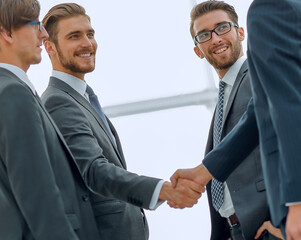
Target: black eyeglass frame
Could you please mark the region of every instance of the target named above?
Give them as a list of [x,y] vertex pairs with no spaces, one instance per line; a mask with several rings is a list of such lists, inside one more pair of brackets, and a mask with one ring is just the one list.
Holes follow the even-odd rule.
[[[231,30],[233,26],[237,28],[238,28],[240,27],[236,24],[231,22],[227,22],[223,23],[214,28],[214,29],[206,31],[201,32],[197,34],[194,38],[195,44],[197,43],[201,44],[206,42],[212,39],[212,35],[213,31],[216,35],[220,36],[226,34],[231,31]],[[216,29],[225,24],[228,24],[230,26],[229,31],[222,33],[220,33],[216,32]],[[210,33],[210,38],[208,40],[200,42],[197,38],[200,34],[204,34],[205,32],[208,33],[206,32]]]
[[39,21],[32,21],[25,23],[28,25],[38,25],[38,30],[41,32],[43,28],[43,23]]

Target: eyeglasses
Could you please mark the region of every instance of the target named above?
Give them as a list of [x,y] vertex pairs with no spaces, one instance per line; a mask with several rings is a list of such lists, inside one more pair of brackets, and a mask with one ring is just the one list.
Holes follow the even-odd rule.
[[223,35],[231,31],[232,26],[239,28],[237,27],[239,26],[231,22],[227,22],[219,25],[215,28],[214,29],[209,31],[205,31],[201,32],[194,37],[195,42],[199,43],[200,44],[209,41],[212,37],[212,33],[215,32],[217,36]]
[[38,25],[38,28],[40,32],[42,31],[43,27],[43,23],[39,21],[30,21],[32,22],[27,22],[27,25]]

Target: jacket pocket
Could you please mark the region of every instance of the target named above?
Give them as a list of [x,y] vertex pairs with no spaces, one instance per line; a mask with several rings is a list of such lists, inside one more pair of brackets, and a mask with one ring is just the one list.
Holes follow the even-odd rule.
[[257,180],[255,183],[257,192],[258,191],[259,192],[265,191],[266,190],[265,186],[264,179],[259,179],[261,180]]
[[125,203],[121,202],[117,200],[110,200],[106,201],[94,203],[93,204],[93,208],[95,217],[100,216],[111,214],[119,213],[124,211],[125,207]]

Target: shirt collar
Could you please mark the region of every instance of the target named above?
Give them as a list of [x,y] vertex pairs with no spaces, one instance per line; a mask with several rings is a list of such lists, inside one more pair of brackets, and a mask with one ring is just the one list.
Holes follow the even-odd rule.
[[242,56],[232,65],[225,75],[221,80],[225,82],[227,84],[233,87],[234,84],[237,76],[243,64],[246,59],[246,57]]
[[53,70],[52,72],[52,76],[57,78],[69,85],[71,87],[81,95],[84,97],[85,97],[86,88],[87,86],[86,82],[76,77],[66,73],[59,71]]
[[5,63],[0,63],[0,67],[5,69],[11,72],[15,75],[29,87],[34,94],[36,94],[36,91],[34,86],[29,79],[26,73],[20,68],[14,65],[9,64]]

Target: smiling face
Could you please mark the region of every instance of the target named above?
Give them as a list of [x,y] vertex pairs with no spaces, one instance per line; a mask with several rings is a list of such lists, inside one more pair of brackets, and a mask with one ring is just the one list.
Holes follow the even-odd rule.
[[[208,41],[197,45],[194,49],[196,54],[201,58],[206,58],[209,63],[214,67],[218,74],[221,79],[233,64],[237,61],[237,59],[243,55],[243,52],[241,42],[244,38],[244,32],[242,28],[232,27],[231,31],[223,35],[219,36],[213,32],[212,35],[212,39]],[[226,12],[222,10],[215,10],[205,14],[197,18],[194,23],[193,28],[195,35],[204,31],[212,30],[221,24],[227,22],[231,22],[231,20]]]
[[94,31],[92,27],[88,18],[82,15],[77,16],[63,19],[59,21],[58,26],[57,41],[55,45],[53,42],[45,41],[45,47],[49,55],[50,55],[54,71],[55,70],[65,72],[84,80],[85,73],[92,72],[95,68],[95,56],[97,48],[97,44],[94,38]]

